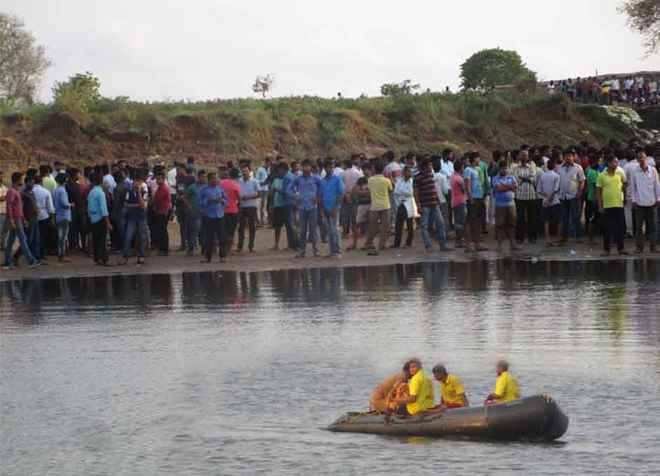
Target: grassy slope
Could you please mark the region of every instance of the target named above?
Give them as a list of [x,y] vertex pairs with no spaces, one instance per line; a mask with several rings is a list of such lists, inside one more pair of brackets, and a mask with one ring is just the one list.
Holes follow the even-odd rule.
[[57,158],[81,164],[100,159],[125,158],[137,160],[153,155],[176,156],[196,154],[206,161],[241,158],[259,158],[274,152],[293,158],[331,156],[343,157],[352,152],[378,153],[390,148],[398,151],[436,152],[448,145],[463,150],[471,148],[486,149],[516,147],[522,143],[541,143],[567,145],[583,140],[598,144],[611,138],[626,139],[632,133],[622,123],[607,116],[603,110],[595,106],[577,106],[560,97],[524,94],[510,91],[487,96],[459,94],[426,94],[393,98],[327,99],[307,97],[266,100],[241,99],[187,103],[140,103],[123,100],[104,100],[87,113],[70,114],[59,112],[48,106],[39,106],[20,115],[4,116],[0,126],[0,168],[5,169]]

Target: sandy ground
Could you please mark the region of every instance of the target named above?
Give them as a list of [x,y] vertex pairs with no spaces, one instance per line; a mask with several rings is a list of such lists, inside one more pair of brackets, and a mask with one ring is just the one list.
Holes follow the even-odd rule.
[[[626,245],[631,256],[618,256],[615,251],[610,258],[601,258],[602,246],[600,241],[595,244],[584,244],[571,243],[561,248],[545,248],[541,242],[534,245],[524,244],[521,251],[510,253],[508,245],[504,245],[503,252],[496,253],[492,230],[485,238],[484,244],[489,251],[477,253],[466,253],[461,249],[442,252],[436,247],[432,253],[425,252],[418,229],[415,233],[414,246],[408,249],[387,249],[378,256],[368,256],[367,252],[359,250],[344,252],[343,258],[327,258],[327,245],[320,244],[321,257],[311,257],[311,249],[308,245],[308,257],[300,259],[295,258],[295,253],[286,250],[272,251],[273,231],[267,228],[258,228],[257,233],[255,253],[232,253],[224,263],[220,263],[216,255],[211,263],[201,263],[202,256],[187,257],[184,252],[174,251],[167,257],[158,256],[154,253],[147,257],[144,265],[136,265],[136,258],[130,258],[127,265],[118,266],[121,256],[117,254],[111,255],[111,267],[96,266],[91,258],[81,253],[72,253],[68,256],[70,263],[59,263],[56,257],[50,256],[46,265],[29,269],[21,259],[22,266],[12,270],[0,270],[0,281],[27,279],[38,279],[145,274],[163,274],[188,272],[225,271],[251,272],[311,268],[381,266],[430,262],[465,262],[477,259],[495,260],[502,258],[529,261],[582,261],[652,259],[660,260],[660,254],[647,253],[641,256],[633,255],[634,242],[628,239]],[[171,247],[175,250],[179,244],[177,227],[173,223],[170,227]],[[341,245],[344,249],[351,243],[344,238]],[[284,229],[282,235],[282,244],[286,244]]]

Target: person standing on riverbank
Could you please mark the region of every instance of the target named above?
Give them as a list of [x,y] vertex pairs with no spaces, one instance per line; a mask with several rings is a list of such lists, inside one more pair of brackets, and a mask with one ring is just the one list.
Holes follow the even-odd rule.
[[[514,199],[518,186],[516,178],[508,174],[508,166],[505,160],[501,160],[498,166],[498,175],[492,178],[492,187],[494,191],[495,205],[495,217],[496,233],[497,251],[502,251],[502,239],[504,235],[509,241],[511,251],[518,251],[521,249],[516,246],[514,239],[514,231],[516,228],[517,215],[516,217],[517,208]],[[516,172],[522,167],[519,166]]]
[[93,257],[96,265],[105,266],[110,266],[107,250],[107,233],[112,230],[112,225],[110,224],[106,196],[104,191],[101,185],[102,181],[101,176],[95,172],[90,175],[90,181],[93,187],[87,197],[87,210],[90,222],[90,226],[92,237]]
[[201,262],[211,263],[214,249],[217,241],[220,262],[224,262],[227,255],[226,230],[224,222],[224,207],[227,202],[227,197],[220,186],[216,174],[212,172],[207,175],[208,181],[208,185],[204,188],[200,194],[200,200],[206,234],[205,245],[205,260]]
[[123,259],[121,264],[126,264],[135,239],[137,243],[137,264],[140,265],[144,264],[145,253],[147,245],[149,232],[147,225],[147,209],[149,201],[149,190],[143,178],[142,172],[138,172],[135,176],[131,189],[128,190],[125,201],[126,215],[126,230],[123,249]]
[[414,181],[414,188],[415,200],[421,215],[421,235],[427,253],[432,251],[433,246],[433,242],[431,238],[431,229],[434,229],[441,251],[448,251],[447,240],[444,221],[439,208],[438,195],[431,161],[428,157],[421,161],[419,172]]
[[523,149],[519,154],[519,164],[514,173],[513,177],[517,183],[517,187],[515,191],[515,207],[516,215],[515,228],[516,240],[520,245],[527,239],[530,244],[534,244],[537,239],[537,196],[536,183],[537,173],[535,164],[530,162],[529,152]]
[[624,197],[626,181],[625,173],[618,166],[618,159],[613,155],[607,156],[607,169],[599,175],[597,182],[597,189],[599,208],[602,214],[604,223],[603,230],[603,246],[604,252],[601,256],[606,257],[610,255],[610,245],[612,238],[615,241],[619,255],[628,255],[624,248],[624,240],[626,228],[624,209]]
[[482,224],[483,215],[485,214],[485,208],[484,201],[485,193],[478,169],[479,165],[479,159],[478,155],[470,154],[468,160],[468,164],[463,173],[463,178],[465,182],[465,188],[467,192],[467,224],[468,238],[465,248],[465,252],[470,252],[473,250],[477,252],[487,251],[487,248],[481,246]]
[[228,177],[221,180],[220,185],[227,198],[224,211],[225,211],[224,222],[225,220],[227,247],[228,253],[232,251],[239,218],[239,211],[240,193],[241,189],[239,181],[239,171],[235,168],[231,168],[228,172]]
[[342,177],[334,173],[334,161],[327,158],[324,164],[325,175],[320,181],[319,192],[320,215],[327,231],[329,251],[328,258],[341,258],[342,254],[340,234],[338,228],[339,211],[344,193],[344,183]]
[[318,232],[317,219],[319,215],[319,206],[321,194],[321,179],[318,175],[312,174],[312,164],[309,159],[305,159],[302,163],[302,175],[297,177],[293,183],[293,192],[298,205],[300,229],[299,246],[299,250],[296,257],[301,258],[305,257],[306,251],[307,243],[311,243],[314,256],[319,256],[318,245]]
[[[168,228],[169,218],[172,210],[171,195],[166,179],[165,175],[163,171],[159,171],[156,176],[157,187],[152,199],[153,219],[153,225],[155,229],[153,235],[156,241],[154,244],[158,249],[160,256],[168,256],[169,252],[170,242]],[[186,176],[186,181],[191,178]],[[184,238],[181,242],[185,242]],[[185,196],[185,192],[182,194]]]
[[285,227],[287,238],[287,245],[290,250],[297,250],[297,239],[294,232],[292,215],[293,203],[293,195],[291,189],[295,176],[290,173],[288,164],[284,162],[277,163],[276,172],[277,176],[272,182],[271,189],[273,193],[273,222],[275,243],[273,249],[275,251],[279,250],[279,247],[282,227]]
[[8,228],[6,212],[6,195],[8,190],[4,182],[4,175],[2,171],[0,171],[0,250],[4,252],[7,232]]
[[451,215],[453,218],[453,222],[455,233],[455,245],[456,249],[465,247],[465,235],[466,205],[466,192],[465,183],[463,178],[464,164],[462,160],[458,160],[452,164],[453,171],[450,178],[450,185]]
[[73,203],[71,203],[65,186],[66,178],[65,174],[59,173],[55,178],[58,185],[53,194],[53,199],[55,211],[55,221],[57,233],[57,255],[60,262],[69,261],[65,259],[66,246],[69,233],[69,226],[71,222]]
[[39,260],[34,257],[30,250],[25,233],[25,221],[23,211],[23,204],[21,194],[22,181],[23,175],[17,172],[11,176],[12,186],[7,191],[6,198],[6,208],[8,227],[8,235],[5,250],[4,269],[14,269],[15,263],[12,258],[13,248],[15,240],[18,239],[20,246],[19,251],[26,259],[31,267],[40,264]]
[[561,238],[559,245],[564,245],[568,242],[569,238],[575,238],[576,242],[580,244],[581,230],[581,204],[580,202],[586,179],[582,167],[575,163],[576,153],[575,149],[571,148],[565,152],[562,165],[559,167],[560,185],[559,195],[562,225]]
[[245,232],[247,226],[249,235],[248,242],[248,249],[250,253],[254,253],[254,249],[256,234],[256,229],[258,218],[258,212],[260,192],[260,186],[258,181],[251,177],[251,168],[245,163],[242,167],[242,176],[239,182],[240,188],[239,227],[237,252],[242,252],[245,240]]
[[[368,235],[363,250],[368,250],[370,255],[377,256],[379,252],[385,250],[390,232],[390,194],[393,190],[393,185],[391,181],[383,175],[384,167],[382,161],[377,160],[374,165],[375,174],[368,179],[368,187],[370,192],[371,202],[369,214],[368,229]],[[373,241],[378,233],[379,235],[379,241],[378,252],[374,248]]]
[[638,168],[632,171],[630,175],[630,196],[633,206],[635,226],[636,254],[642,254],[644,251],[644,243],[645,243],[643,230],[645,229],[646,241],[649,241],[650,253],[655,253],[657,241],[656,230],[656,210],[660,201],[660,184],[657,170],[649,165],[645,151],[640,151],[638,157]]
[[540,174],[537,180],[537,192],[542,198],[541,218],[545,234],[545,246],[548,248],[555,246],[556,242],[556,234],[554,234],[555,240],[553,242],[553,231],[558,227],[560,219],[560,202],[559,198],[560,182],[560,176],[555,172],[556,164],[554,158],[548,161],[546,165],[547,170]]
[[402,238],[404,223],[407,230],[407,235],[405,247],[408,248],[412,246],[414,234],[414,220],[417,216],[417,209],[414,197],[414,191],[411,167],[406,166],[403,171],[403,175],[396,180],[393,194],[396,211],[395,229],[394,248],[400,248]]

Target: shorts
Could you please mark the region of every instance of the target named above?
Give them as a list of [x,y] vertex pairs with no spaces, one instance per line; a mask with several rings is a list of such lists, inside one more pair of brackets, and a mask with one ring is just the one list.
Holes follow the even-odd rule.
[[496,227],[511,227],[516,225],[516,209],[513,205],[508,207],[495,207],[495,223]]
[[367,223],[369,214],[370,205],[366,204],[367,205],[358,205],[357,207],[356,218],[356,224],[360,224]]
[[288,219],[289,211],[289,207],[275,207],[273,210],[273,226],[276,228],[281,227],[285,225]]
[[407,405],[405,404],[403,404],[398,406],[395,412],[397,415],[404,416],[411,416],[407,409]]
[[485,215],[485,204],[484,199],[473,199],[472,202],[467,204],[467,208],[468,220],[473,220],[478,221],[483,219]]
[[560,220],[560,204],[554,205],[547,207],[543,207],[541,213],[542,221],[545,225],[545,223],[558,224]]

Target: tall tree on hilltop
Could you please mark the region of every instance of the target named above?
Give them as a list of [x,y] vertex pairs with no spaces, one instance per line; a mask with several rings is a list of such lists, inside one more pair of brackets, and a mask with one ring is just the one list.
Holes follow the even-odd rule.
[[40,83],[44,73],[51,64],[46,56],[44,47],[36,44],[36,41],[32,33],[26,30],[23,21],[16,16],[0,13],[0,99],[11,103],[20,102],[32,104],[35,98]]
[[515,51],[494,48],[482,50],[474,54],[461,65],[462,89],[467,90],[475,90],[486,91],[501,85],[515,85],[523,83],[536,81],[536,73],[530,70],[522,60],[519,54]]
[[274,85],[275,79],[271,74],[268,74],[264,76],[257,76],[254,83],[252,87],[253,91],[258,94],[261,94],[264,99],[267,95],[272,89]]
[[644,39],[644,45],[648,55],[657,52],[660,48],[660,0],[626,0],[619,10],[628,16],[628,22],[631,27],[642,35]]

